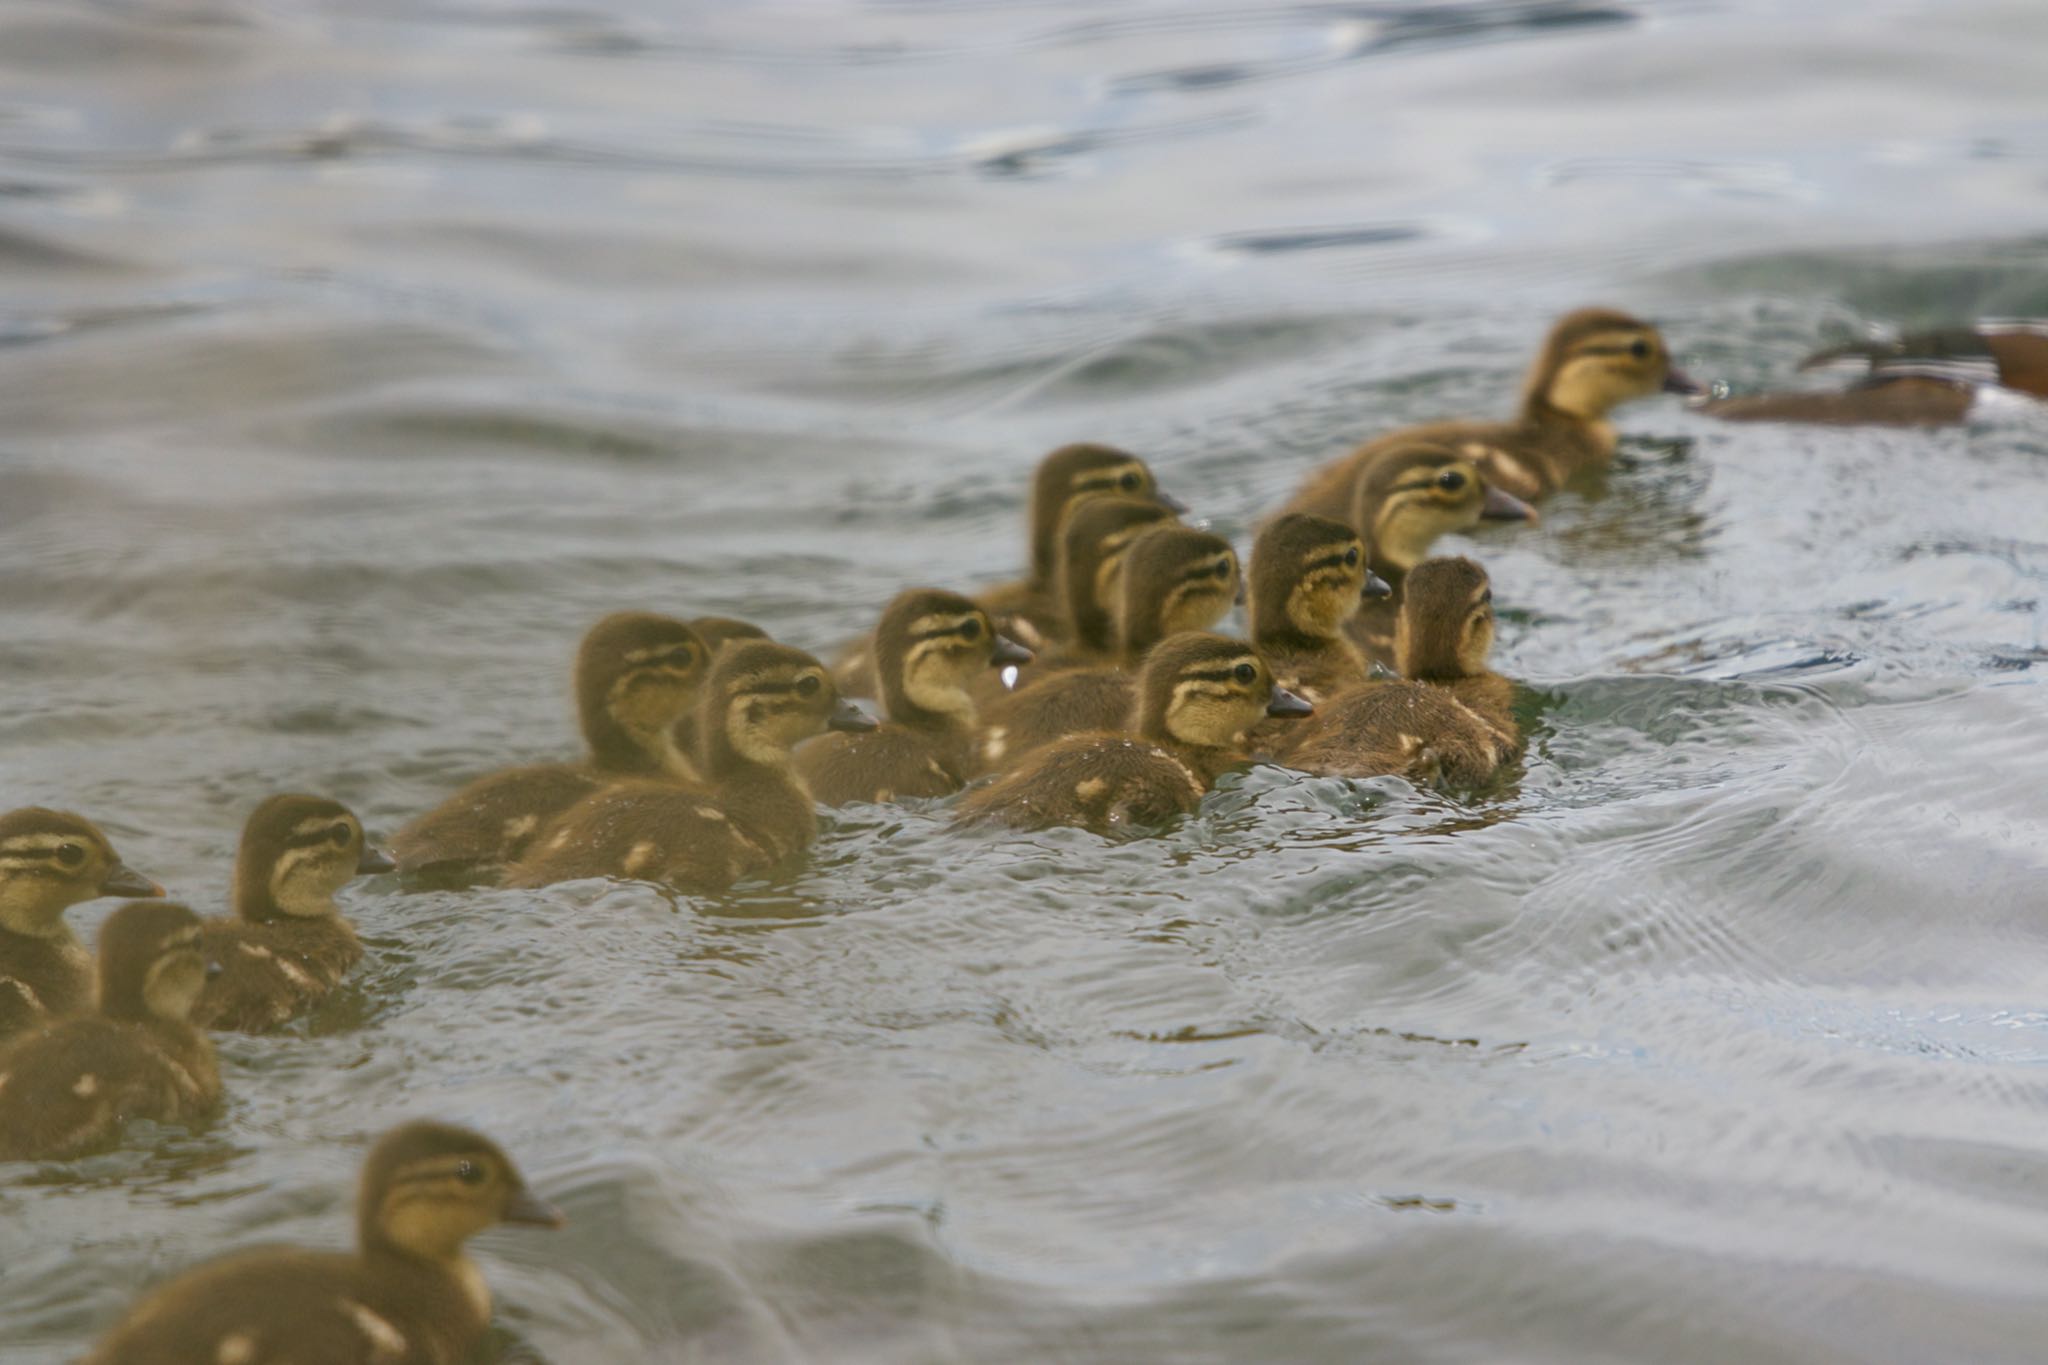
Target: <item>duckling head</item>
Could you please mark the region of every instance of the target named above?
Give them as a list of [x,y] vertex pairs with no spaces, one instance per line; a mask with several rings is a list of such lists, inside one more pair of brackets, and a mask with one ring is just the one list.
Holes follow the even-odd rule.
[[974,704],[968,689],[977,675],[988,668],[1028,662],[1032,652],[998,634],[989,615],[971,600],[957,593],[936,589],[910,589],[899,594],[885,610],[875,635],[875,653],[884,705],[891,719],[900,721],[922,715],[954,718],[971,727],[974,719]]
[[1122,646],[1127,656],[1137,659],[1168,635],[1209,629],[1226,615],[1240,596],[1241,576],[1237,556],[1227,540],[1211,533],[1177,525],[1151,528],[1134,541],[1126,555],[1119,590],[1118,620]]
[[1439,558],[1423,561],[1408,575],[1405,596],[1395,629],[1395,659],[1401,676],[1416,680],[1449,680],[1483,673],[1496,635],[1490,581],[1484,569],[1470,558]]
[[1469,458],[1442,443],[1420,441],[1399,445],[1377,456],[1361,471],[1354,489],[1352,523],[1367,539],[1373,566],[1393,575],[1402,574],[1423,558],[1439,536],[1469,529],[1483,519],[1535,521],[1537,514],[1527,503],[1489,485]]
[[696,633],[711,658],[715,659],[725,645],[735,640],[768,638],[768,633],[758,625],[735,618],[716,616],[700,616],[690,620],[688,624]]
[[98,826],[76,814],[30,806],[0,815],[0,929],[37,938],[63,938],[67,933],[60,918],[67,907],[103,896],[162,897],[164,888],[126,867]]
[[589,747],[601,766],[615,771],[661,773],[688,780],[697,774],[673,742],[674,725],[697,702],[707,670],[708,650],[699,635],[683,621],[650,613],[628,611],[609,614],[590,629],[580,645],[576,668],[576,691],[582,727]]
[[256,807],[245,824],[236,862],[234,900],[237,915],[258,922],[290,917],[309,918],[338,913],[333,896],[356,876],[395,870],[396,864],[388,854],[368,843],[358,818],[340,803],[317,796],[286,794],[270,797]]
[[1154,526],[1174,521],[1174,513],[1157,501],[1116,495],[1092,498],[1072,510],[1060,531],[1057,579],[1073,639],[1084,648],[1105,652],[1115,647],[1114,611],[1124,556],[1135,539]]
[[515,1164],[495,1143],[475,1132],[449,1124],[421,1120],[396,1128],[379,1140],[365,1162],[358,1202],[359,1241],[364,1250],[390,1250],[418,1260],[445,1262],[459,1257],[465,1240],[499,1222],[557,1228],[566,1222],[560,1212],[533,1194]]
[[101,1013],[116,1019],[139,1021],[152,1018],[177,1022],[186,1022],[216,964],[209,963],[201,942],[201,920],[190,908],[171,901],[132,901],[110,915],[100,930],[98,949],[98,987]]
[[1250,581],[1250,619],[1254,641],[1291,637],[1319,640],[1337,639],[1365,600],[1388,596],[1392,587],[1367,567],[1367,552],[1362,538],[1347,524],[1308,514],[1290,514],[1273,521],[1261,532],[1253,548]]
[[1585,308],[1566,315],[1554,325],[1527,378],[1523,398],[1524,412],[1555,411],[1596,423],[1617,405],[1663,392],[1697,394],[1701,387],[1673,366],[1667,346],[1656,327],[1622,312],[1604,308]]
[[738,763],[780,768],[789,765],[791,751],[797,744],[828,729],[855,731],[875,729],[876,720],[840,697],[827,669],[808,653],[770,640],[732,642],[715,663],[701,706],[698,729],[707,764],[714,776],[731,772]]
[[1245,641],[1202,632],[1186,632],[1169,637],[1151,650],[1140,676],[1138,730],[1145,737],[1200,748],[1242,748],[1246,733],[1265,716],[1298,717],[1313,714],[1311,703],[1275,683],[1271,669],[1258,651]]
[[1057,448],[1041,459],[1034,481],[1031,522],[1033,580],[1051,584],[1056,568],[1059,531],[1068,513],[1091,498],[1112,495],[1140,498],[1160,503],[1173,513],[1185,512],[1185,507],[1160,491],[1151,469],[1137,456],[1114,447],[1093,443],[1074,443]]

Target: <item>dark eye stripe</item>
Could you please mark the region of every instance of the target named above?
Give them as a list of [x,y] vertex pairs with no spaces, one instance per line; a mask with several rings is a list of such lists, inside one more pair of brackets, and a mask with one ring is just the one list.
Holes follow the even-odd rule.
[[1605,346],[1583,346],[1577,349],[1576,354],[1581,355],[1631,355],[1633,343]]
[[1238,682],[1233,673],[1240,663],[1250,662],[1247,659],[1209,671],[1196,672],[1191,671],[1183,675],[1185,679],[1227,683]]
[[1304,569],[1304,573],[1311,573],[1325,569],[1346,567],[1345,556],[1349,550],[1337,551],[1309,562]]
[[1395,485],[1389,493],[1431,490],[1437,488],[1437,480],[1441,475],[1442,470],[1429,472],[1422,481]]

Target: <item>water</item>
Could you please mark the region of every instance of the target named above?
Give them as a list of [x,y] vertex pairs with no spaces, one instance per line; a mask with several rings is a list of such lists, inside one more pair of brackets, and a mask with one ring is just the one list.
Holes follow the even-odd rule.
[[[997,580],[1021,561],[1020,491],[1032,459],[1063,440],[1107,439],[1152,457],[1170,488],[1237,538],[1314,463],[1397,421],[1501,410],[1549,317],[1595,300],[1654,315],[1695,374],[1760,388],[1832,330],[2048,311],[2048,132],[2038,80],[2048,13],[1998,0],[1374,5],[327,5],[201,0],[182,6],[14,4],[0,18],[0,768],[6,796],[91,812],[134,865],[218,909],[245,811],[276,789],[332,793],[386,833],[480,769],[571,750],[567,655],[585,624],[615,606],[745,615],[821,651],[865,624],[899,585]],[[1156,842],[947,834],[942,811],[859,809],[831,821],[804,870],[711,903],[637,887],[407,897],[376,881],[348,897],[371,957],[309,1036],[224,1041],[225,1115],[73,1166],[0,1168],[0,1357],[69,1360],[143,1285],[231,1244],[342,1241],[365,1139],[429,1112],[492,1132],[572,1216],[569,1231],[480,1238],[508,1357],[554,1361],[2032,1361],[2048,1336],[2048,1051],[2044,642],[2048,425],[2030,416],[1939,434],[1719,427],[1661,401],[1627,411],[1624,457],[1604,484],[1552,500],[1542,526],[1472,536],[1502,602],[1500,663],[1531,687],[1532,755],[1521,782],[1481,802],[1257,770]]]

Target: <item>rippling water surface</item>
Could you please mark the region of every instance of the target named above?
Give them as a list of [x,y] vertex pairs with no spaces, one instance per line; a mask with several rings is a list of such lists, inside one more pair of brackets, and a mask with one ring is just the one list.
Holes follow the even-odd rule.
[[[899,585],[996,580],[1021,559],[1020,488],[1044,448],[1088,437],[1143,451],[1175,492],[1237,538],[1314,463],[1399,420],[1504,410],[1541,329],[1563,307],[1608,301],[1658,318],[1689,369],[1759,388],[1824,336],[1864,326],[2048,312],[2048,12],[1999,0],[1270,4],[964,4],[16,3],[0,15],[0,789],[99,817],[131,863],[217,908],[246,810],[275,789],[331,792],[385,834],[482,768],[573,749],[565,669],[578,632],[613,606],[745,615],[821,651],[862,626]],[[677,901],[644,886],[411,896],[372,881],[347,900],[372,952],[349,992],[300,1036],[224,1041],[224,1116],[70,1166],[0,1166],[0,1356],[65,1361],[145,1284],[230,1244],[341,1241],[366,1137],[424,1112],[497,1135],[574,1220],[565,1233],[480,1238],[509,1356],[555,1361],[2038,1361],[2048,1338],[2048,699],[2048,421],[2028,416],[1941,434],[1718,427],[1665,401],[1633,408],[1613,474],[1548,505],[1544,524],[1472,537],[1504,605],[1500,662],[1531,689],[1527,774],[1482,801],[1254,770],[1158,841],[947,834],[943,810],[858,808],[832,819],[805,867],[721,901]]]

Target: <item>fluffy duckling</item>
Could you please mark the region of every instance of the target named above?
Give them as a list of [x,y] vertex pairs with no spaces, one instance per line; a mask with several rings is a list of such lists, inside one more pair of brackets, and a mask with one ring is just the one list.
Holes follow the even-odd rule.
[[358,1203],[358,1246],[353,1254],[267,1246],[230,1254],[185,1272],[142,1297],[88,1358],[87,1365],[250,1365],[316,1360],[327,1365],[453,1365],[469,1358],[488,1327],[492,1300],[481,1272],[463,1249],[468,1237],[499,1223],[560,1228],[563,1215],[533,1194],[502,1149],[476,1132],[441,1123],[417,1121],[388,1132],[372,1149],[362,1173]]
[[688,892],[719,892],[741,877],[771,866],[807,846],[817,832],[813,801],[793,768],[792,749],[828,728],[859,731],[875,729],[876,721],[839,697],[824,667],[810,654],[766,640],[733,643],[719,656],[701,704],[699,730],[709,790],[645,781],[622,782],[587,797],[557,818],[504,880],[508,887],[537,887],[580,878],[606,876],[664,882]]
[[103,833],[92,822],[71,813],[30,806],[0,815],[0,1041],[90,1008],[92,993],[92,961],[62,918],[66,908],[104,896],[161,897],[164,888],[126,867]]
[[133,901],[114,912],[99,932],[97,1013],[61,1022],[15,1041],[0,1057],[0,1160],[63,1160],[111,1144],[129,1119],[184,1122],[208,1113],[219,1100],[220,1084],[212,1043],[189,1019],[210,972],[201,941],[201,921],[188,907],[165,901]]
[[484,880],[520,858],[541,826],[612,779],[638,777],[675,782],[696,782],[699,775],[693,762],[678,748],[674,733],[678,721],[694,704],[707,668],[707,648],[693,629],[680,620],[642,612],[619,612],[603,618],[583,637],[575,665],[575,693],[589,756],[585,763],[533,765],[505,770],[475,780],[427,814],[406,825],[393,839],[393,851],[408,877],[438,885]]
[[1998,398],[2027,400],[2048,398],[2048,323],[1984,323],[1831,348],[1811,354],[1800,366],[1803,371],[1848,362],[1861,368],[1859,380],[1845,390],[1771,393],[1714,399],[1697,405],[1702,412],[1723,420],[1930,427],[1964,423]]
[[1033,672],[1042,673],[1056,667],[1116,657],[1121,651],[1116,613],[1125,558],[1132,545],[1153,527],[1174,522],[1174,514],[1160,502],[1119,496],[1093,499],[1071,511],[1061,532],[1056,577],[1063,606],[1064,639]]
[[275,1028],[320,1003],[362,956],[359,940],[333,899],[342,886],[357,876],[393,871],[397,864],[367,841],[357,817],[339,803],[315,796],[279,795],[262,802],[246,821],[238,855],[233,893],[234,917],[206,920],[202,946],[221,970],[206,984],[192,1018],[204,1028],[254,1032]]
[[1514,683],[1490,670],[1487,660],[1494,638],[1493,596],[1485,570],[1467,558],[1428,559],[1412,571],[1397,630],[1396,653],[1404,679],[1368,683],[1333,697],[1283,751],[1286,765],[1313,773],[1361,777],[1398,774],[1420,785],[1474,786],[1486,782],[1522,752],[1521,734],[1512,714]]
[[1510,422],[1446,421],[1405,428],[1375,439],[1314,474],[1285,510],[1343,517],[1358,464],[1396,442],[1423,440],[1449,445],[1478,465],[1491,485],[1526,499],[1554,492],[1581,470],[1606,466],[1618,441],[1608,413],[1622,404],[1664,392],[1695,394],[1700,388],[1673,366],[1661,334],[1648,323],[1609,308],[1586,308],[1566,315],[1555,324],[1526,378],[1518,417]]
[[[715,616],[699,616],[687,622],[704,646],[707,658],[706,674],[726,645],[740,640],[769,639],[768,633],[758,625],[735,618]],[[672,729],[676,750],[694,766],[698,756],[697,723],[697,708],[692,704],[687,707]]]
[[[1091,499],[1112,495],[1155,501],[1174,514],[1185,512],[1185,507],[1159,489],[1154,474],[1142,459],[1118,448],[1095,443],[1075,443],[1056,448],[1041,459],[1034,476],[1029,515],[1031,562],[1026,578],[986,589],[975,597],[1002,633],[1037,653],[1065,640],[1065,624],[1057,576],[1058,537],[1068,514]],[[833,665],[834,680],[843,696],[875,697],[881,682],[874,676],[872,643],[864,638],[849,645]]]
[[1239,595],[1240,577],[1236,555],[1226,540],[1210,533],[1176,525],[1149,527],[1126,550],[1116,591],[1119,652],[1109,665],[1058,670],[991,704],[977,754],[984,770],[1013,766],[1043,746],[1072,733],[1122,729],[1129,721],[1138,693],[1135,670],[1158,641],[1181,632],[1207,630],[1227,614]]
[[955,824],[997,823],[1034,830],[1070,824],[1100,833],[1161,822],[1194,809],[1219,775],[1246,761],[1246,734],[1265,716],[1307,716],[1313,707],[1278,685],[1265,661],[1248,643],[1201,632],[1172,636],[1150,651],[1140,678],[1135,733],[1096,732],[1073,735],[1041,749],[1016,770],[961,799]]
[[827,734],[808,742],[796,751],[796,771],[815,799],[827,805],[949,795],[963,787],[971,770],[977,716],[970,684],[993,668],[1029,662],[1032,653],[997,633],[987,613],[963,595],[935,589],[912,589],[898,595],[885,611],[873,639],[888,721],[870,732]]
[[1264,527],[1252,551],[1249,610],[1252,642],[1272,668],[1279,684],[1315,703],[1366,679],[1369,661],[1345,630],[1365,601],[1390,597],[1392,586],[1368,568],[1364,540],[1347,524],[1306,514],[1287,514]]

